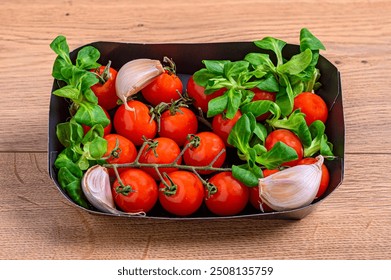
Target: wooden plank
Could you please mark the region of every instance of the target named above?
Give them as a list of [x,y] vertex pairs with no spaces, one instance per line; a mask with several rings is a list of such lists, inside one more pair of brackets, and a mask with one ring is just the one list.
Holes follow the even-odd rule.
[[[323,54],[333,62],[337,62],[342,74],[347,133],[346,150],[352,153],[373,150],[391,152],[390,122],[385,122],[391,117],[390,104],[391,100],[387,98],[390,72],[390,51],[391,29],[389,17],[391,6],[388,1],[324,1],[316,4],[316,17],[313,12],[314,7],[311,1],[302,1],[294,6],[262,1],[231,1],[225,0],[193,4],[186,1],[172,1],[170,5],[160,1],[149,1],[148,5],[135,1],[122,1],[108,7],[104,1],[3,1],[0,13],[3,27],[0,31],[0,72],[1,104],[0,113],[2,120],[0,143],[0,151],[46,151],[49,98],[52,84],[51,69],[55,56],[48,47],[52,39],[59,34],[67,35],[71,49],[93,41],[152,42],[196,42],[251,41],[267,35],[278,37],[292,43],[298,43],[298,33],[301,27],[307,26],[324,42],[328,50]],[[103,10],[111,16],[108,20],[109,24],[96,23],[96,16]]]
[[391,155],[347,155],[345,178],[345,182],[312,213],[301,221],[239,219],[215,221],[161,221],[142,219],[130,219],[91,215],[71,205],[60,194],[47,175],[47,153],[0,153],[0,240],[1,246],[0,259],[391,259],[391,237],[389,233],[391,229],[391,176],[386,163],[391,160]]

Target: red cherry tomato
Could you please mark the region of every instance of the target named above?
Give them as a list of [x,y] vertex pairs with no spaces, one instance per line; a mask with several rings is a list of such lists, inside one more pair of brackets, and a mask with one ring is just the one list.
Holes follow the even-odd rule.
[[[107,163],[114,164],[131,163],[136,159],[137,155],[137,151],[135,145],[131,141],[124,137],[120,135],[116,134],[109,134],[103,137],[107,142],[107,150],[104,156],[109,158],[106,159]],[[109,173],[112,177],[115,174],[113,169],[109,168]],[[118,168],[119,173],[123,172],[126,168]]]
[[[147,163],[168,164],[173,163],[175,159],[179,156],[180,152],[180,148],[179,147],[174,140],[164,137],[160,137],[153,140],[151,144],[145,146],[141,153],[139,161],[141,163]],[[159,180],[160,178],[158,174],[154,168],[145,167],[141,168],[155,179],[155,180]],[[168,173],[177,170],[177,168],[159,168],[161,175],[163,172]],[[180,157],[176,164],[181,164],[182,159]]]
[[[110,122],[105,128],[104,126],[104,136],[110,134],[112,129],[112,124],[110,116],[107,111],[107,110],[102,107],[102,108]],[[84,135],[85,134],[90,130],[90,127],[83,124],[82,126],[84,131]]]
[[[159,200],[163,208],[170,213],[175,215],[182,216],[187,216],[192,214],[198,210],[203,202],[204,196],[204,189],[203,185],[201,181],[194,173],[186,171],[176,171],[168,174],[168,175],[175,186],[175,189],[169,189],[161,182],[159,186]],[[165,177],[165,182],[170,185],[172,183]]]
[[[257,88],[251,89],[255,94],[255,95],[252,101],[265,100],[269,100],[274,102],[276,99],[276,93],[269,92],[261,90]],[[271,113],[269,112],[268,112],[257,117],[257,121],[261,121],[265,120],[269,117]]]
[[[329,172],[325,164],[322,164],[322,173],[321,180],[320,184],[319,189],[315,198],[320,198],[325,192],[329,184],[330,178]],[[314,158],[304,158],[298,162],[298,165],[305,164],[312,164],[317,162],[318,161]]]
[[209,181],[212,184],[217,188],[217,192],[211,195],[207,192],[205,196],[205,203],[208,209],[213,213],[220,216],[226,216],[235,215],[241,212],[245,207],[249,200],[249,189],[244,185],[233,177],[231,172],[222,172],[213,176]]
[[188,134],[193,134],[197,133],[198,125],[198,121],[196,115],[189,109],[184,107],[180,107],[176,112],[172,112],[168,110],[163,113],[160,118],[160,129],[159,134],[161,137],[165,137],[173,139],[179,146],[183,146],[187,139]]
[[144,88],[141,91],[144,98],[151,104],[155,106],[162,102],[170,103],[174,100],[178,100],[181,96],[183,88],[183,85],[179,77],[168,71],[166,71],[160,75]]
[[[104,83],[99,82],[91,87],[92,91],[94,92],[98,99],[98,104],[103,108],[107,110],[113,109],[117,106],[117,102],[118,98],[116,94],[115,84],[117,75],[117,71],[110,67],[108,76]],[[90,71],[95,72],[99,75],[102,76],[106,66],[101,66],[95,70]]]
[[193,105],[197,108],[201,108],[201,109],[205,114],[208,110],[208,104],[210,100],[222,95],[226,90],[225,88],[221,89],[218,90],[210,94],[207,95],[203,92],[205,91],[204,87],[200,86],[194,82],[193,77],[193,76],[189,78],[187,85],[187,90],[188,96],[192,98],[193,100]]
[[125,109],[125,105],[123,104],[118,108],[114,116],[114,127],[117,133],[127,138],[133,142],[137,147],[143,143],[143,135],[148,139],[154,138],[157,132],[157,125],[155,120],[151,120],[148,107],[143,103],[139,101],[133,100],[126,103],[135,111],[130,111]]
[[294,110],[301,109],[301,112],[305,114],[305,119],[308,126],[316,120],[321,120],[324,124],[327,120],[328,116],[328,109],[326,104],[322,98],[318,95],[314,93],[308,92],[304,92],[295,97],[294,102]]
[[[260,205],[262,206],[263,212],[269,212],[273,211],[268,205],[262,202],[259,196],[259,187],[251,187],[250,190],[250,196],[249,200],[252,206],[258,210],[260,210]],[[266,177],[279,171],[278,169],[274,169],[270,170],[267,169],[263,170],[263,176]]]
[[[198,146],[191,146],[185,151],[183,156],[184,160],[187,165],[196,166],[207,166],[221,153],[213,165],[213,167],[217,168],[222,166],[225,160],[226,154],[225,147],[224,143],[220,137],[214,133],[205,131],[206,132],[201,132],[195,135],[199,140]],[[198,173],[203,174],[209,174],[214,171],[199,170]],[[185,144],[189,143],[189,140]],[[225,150],[222,152],[220,151]]]
[[266,138],[265,142],[265,146],[267,150],[269,150],[278,142],[282,142],[291,147],[295,150],[298,156],[298,159],[291,161],[283,163],[283,165],[290,166],[292,166],[297,165],[298,161],[302,159],[303,157],[303,147],[301,142],[299,138],[292,132],[286,129],[277,129],[269,134]]
[[212,122],[212,126],[213,132],[217,134],[224,142],[225,145],[230,146],[227,142],[228,137],[232,129],[236,123],[242,115],[240,111],[237,111],[235,115],[232,119],[229,119],[225,118],[223,114],[219,114],[214,117]]
[[158,188],[156,183],[153,178],[143,171],[139,169],[128,169],[120,174],[120,176],[123,186],[120,186],[118,180],[115,180],[112,187],[112,193],[115,204],[122,210],[126,212],[132,213],[141,212],[147,212],[151,210],[157,202],[158,198]]

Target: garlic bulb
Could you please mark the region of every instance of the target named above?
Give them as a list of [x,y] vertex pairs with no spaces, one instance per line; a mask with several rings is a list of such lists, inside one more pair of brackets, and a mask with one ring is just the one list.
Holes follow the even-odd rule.
[[103,212],[108,213],[119,215],[125,215],[129,216],[140,215],[145,215],[145,212],[131,213],[127,213],[120,211],[116,209],[112,195],[109,176],[107,168],[103,167],[99,165],[95,165],[87,170],[82,179],[81,185],[83,193],[84,193],[87,199],[94,207]]
[[290,210],[309,205],[314,200],[319,188],[322,174],[322,169],[321,169],[324,159],[321,155],[316,158],[317,162],[310,165],[298,165],[281,171],[264,178],[259,178],[259,195],[262,201],[274,210],[279,211]]
[[134,109],[129,107],[126,102],[128,97],[135,94],[149,84],[155,78],[164,72],[164,69],[162,65],[159,60],[154,60],[142,58],[143,59],[138,59],[132,60],[123,65],[118,72],[116,80],[116,93],[118,97],[122,100],[125,105],[125,108],[128,110],[134,111]]

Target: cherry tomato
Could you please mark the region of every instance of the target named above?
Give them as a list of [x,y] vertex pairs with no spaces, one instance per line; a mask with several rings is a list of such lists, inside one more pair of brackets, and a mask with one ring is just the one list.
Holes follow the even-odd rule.
[[324,124],[327,120],[328,116],[328,109],[326,104],[322,98],[318,95],[314,93],[308,92],[304,92],[295,97],[294,102],[294,110],[301,109],[301,112],[305,114],[305,119],[308,126],[316,120],[321,120]]
[[163,113],[160,118],[160,129],[159,134],[161,137],[165,137],[173,139],[179,146],[183,146],[187,139],[188,134],[193,134],[197,133],[198,125],[198,121],[196,115],[189,109],[184,107],[180,107],[174,113],[168,110]]
[[117,133],[127,138],[133,142],[137,147],[143,143],[143,135],[148,139],[154,138],[157,132],[157,125],[155,120],[151,120],[148,107],[143,103],[139,101],[133,100],[126,103],[135,111],[130,111],[125,109],[125,105],[123,104],[118,108],[114,116],[114,127]]
[[[322,164],[322,173],[321,180],[320,184],[319,189],[315,198],[319,198],[323,195],[327,188],[329,184],[330,178],[329,172],[325,164]],[[298,162],[299,165],[304,164],[312,164],[317,162],[318,161],[314,158],[304,158]]]
[[107,110],[113,109],[117,106],[117,102],[118,98],[116,94],[115,83],[117,75],[117,71],[110,67],[109,69],[109,73],[107,74],[104,73],[106,66],[100,66],[99,68],[91,71],[97,73],[105,82],[103,83],[99,82],[91,87],[92,91],[94,92],[98,99],[98,104],[103,108]]
[[[263,212],[269,212],[273,211],[268,205],[262,202],[259,196],[259,187],[251,187],[250,190],[250,196],[249,200],[252,206],[258,210],[260,210],[260,205],[262,206],[263,210]],[[278,169],[274,169],[270,170],[267,169],[263,170],[263,176],[266,177],[279,171]]]
[[181,96],[183,88],[183,85],[179,77],[168,71],[166,71],[160,75],[144,88],[141,91],[143,96],[151,105],[155,106],[162,102],[170,103],[174,100],[178,100]]
[[298,156],[298,159],[283,163],[283,165],[290,166],[292,166],[297,165],[298,161],[302,159],[303,157],[303,147],[299,138],[292,132],[286,129],[277,129],[269,134],[266,138],[265,142],[265,146],[267,150],[269,150],[278,142],[282,142],[291,147],[295,150]]
[[204,196],[204,189],[203,185],[201,181],[194,173],[186,171],[177,171],[167,174],[170,178],[171,182],[165,177],[165,182],[170,185],[172,184],[175,185],[175,189],[169,189],[161,182],[159,186],[159,200],[163,208],[170,213],[180,216],[187,216],[192,214],[198,210],[203,202]]
[[187,86],[187,90],[188,96],[192,98],[193,100],[193,105],[197,108],[201,108],[201,109],[205,114],[208,110],[208,104],[210,100],[222,95],[226,90],[225,88],[221,89],[218,90],[210,94],[207,95],[203,92],[205,91],[204,87],[200,86],[194,82],[193,76],[191,76],[188,81]]
[[[261,90],[257,88],[251,89],[255,94],[255,95],[252,101],[265,100],[269,100],[274,102],[276,99],[276,93],[269,92]],[[271,113],[269,112],[268,112],[257,117],[257,121],[261,121],[265,120],[269,117]]]
[[212,184],[217,188],[217,192],[210,195],[207,191],[205,197],[205,203],[208,209],[213,213],[220,216],[224,216],[235,215],[241,212],[245,207],[249,200],[249,189],[244,185],[233,177],[231,172],[222,172],[213,176],[209,181]]
[[158,198],[158,188],[156,183],[152,177],[143,171],[139,169],[133,169],[133,168],[125,171],[120,174],[120,176],[123,186],[120,186],[118,179],[113,183],[112,188],[112,193],[115,204],[122,210],[126,212],[132,213],[139,212],[147,212],[151,210],[157,202]]
[[[102,108],[110,122],[105,128],[104,126],[104,136],[110,134],[112,129],[112,124],[110,116],[107,111],[107,110],[102,107]],[[90,127],[83,124],[82,126],[84,131],[84,135],[85,134],[90,130]]]
[[227,142],[228,137],[232,129],[236,123],[242,115],[240,111],[237,111],[235,115],[232,119],[228,119],[223,115],[225,114],[219,114],[214,117],[212,122],[212,126],[213,132],[217,134],[223,141],[225,145],[230,146]]
[[[113,164],[130,163],[136,159],[137,155],[137,151],[135,145],[131,141],[124,137],[120,135],[116,134],[109,134],[103,137],[107,142],[107,150],[103,157],[109,157],[106,159],[107,163]],[[109,173],[112,177],[115,174],[113,169],[109,168]],[[118,168],[119,173],[123,172],[126,168]]]
[[[225,160],[226,154],[225,147],[224,143],[220,137],[214,133],[205,131],[197,134],[192,138],[194,141],[194,138],[199,139],[198,145],[194,146],[191,145],[184,153],[183,159],[187,165],[196,166],[208,166],[220,153],[220,155],[212,166],[217,168],[222,166]],[[203,174],[209,174],[214,171],[198,170],[198,173]],[[189,143],[189,140],[185,144]],[[220,151],[225,150],[222,152]]]
[[[151,144],[145,146],[141,153],[139,161],[141,163],[147,163],[168,164],[173,163],[175,159],[179,156],[180,152],[181,152],[179,147],[174,140],[164,137],[160,137],[152,140]],[[154,168],[145,167],[141,168],[150,175],[156,180],[159,180],[160,178],[158,174]],[[177,168],[158,168],[161,174],[164,172],[168,173],[177,170]],[[176,164],[181,164],[182,158],[180,157]]]

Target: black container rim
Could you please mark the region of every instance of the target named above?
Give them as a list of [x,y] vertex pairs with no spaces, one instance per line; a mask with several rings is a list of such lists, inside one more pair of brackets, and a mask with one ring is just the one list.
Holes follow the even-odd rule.
[[[141,216],[129,215],[125,213],[121,215],[106,213],[91,209],[87,209],[73,202],[59,185],[54,164],[55,158],[58,153],[58,149],[55,149],[56,143],[55,131],[55,125],[58,123],[55,117],[59,107],[58,100],[52,93],[49,106],[48,147],[48,169],[50,177],[61,194],[74,206],[92,214],[108,216],[140,218],[158,220],[213,220],[249,218],[276,219],[287,219],[298,220],[303,218],[315,210],[316,207],[328,197],[342,184],[344,177],[345,137],[345,124],[343,110],[343,104],[341,80],[341,75],[337,68],[328,60],[324,56],[320,55],[318,65],[325,64],[326,68],[333,72],[333,85],[336,90],[336,94],[329,105],[329,112],[335,107],[339,107],[339,123],[338,127],[339,139],[339,153],[336,158],[339,173],[332,189],[327,191],[324,195],[307,206],[296,209],[276,212],[268,212],[244,213],[239,215],[227,216],[191,216],[187,217],[165,216]],[[105,61],[105,53],[113,52],[117,49],[133,49],[148,48],[147,52],[152,52],[155,59],[160,57],[152,51],[163,48],[165,50],[173,49],[176,50],[183,48],[190,48],[194,50],[206,50],[213,49],[213,54],[223,53],[227,49],[254,50],[253,42],[217,42],[195,43],[182,42],[178,43],[134,43],[97,41],[79,47],[75,49],[69,54],[75,58],[75,54],[82,48],[86,46],[94,46],[100,51],[104,50],[101,59]],[[299,45],[287,44],[283,51],[285,57],[290,57],[299,49]],[[52,88],[52,92],[59,86],[54,79]],[[136,57],[140,54],[137,54],[129,57]],[[177,65],[178,65],[178,59],[174,59]],[[264,52],[259,49],[255,49],[259,52]]]

